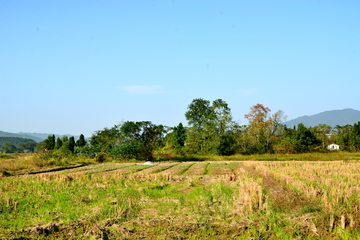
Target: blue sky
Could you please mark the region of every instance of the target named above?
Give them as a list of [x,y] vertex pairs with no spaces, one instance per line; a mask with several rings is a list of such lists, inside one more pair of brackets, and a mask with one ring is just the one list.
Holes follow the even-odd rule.
[[244,117],[253,105],[260,103],[274,111],[283,110],[290,120],[300,116],[316,114],[322,111],[349,108],[360,110],[360,1],[210,1],[129,1],[87,1],[73,0],[34,1],[1,0],[0,8],[0,130],[8,132],[30,132],[83,135],[88,137],[95,131],[117,124],[123,120],[138,121],[149,120],[156,124],[173,126],[181,122],[186,125],[185,112],[193,99],[200,98],[212,101],[219,98],[227,102],[236,121],[246,125]]

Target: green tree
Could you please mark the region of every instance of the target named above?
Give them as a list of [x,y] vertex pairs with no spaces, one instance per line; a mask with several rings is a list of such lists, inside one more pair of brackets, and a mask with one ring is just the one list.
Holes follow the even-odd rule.
[[63,142],[62,146],[55,152],[59,153],[62,156],[68,156],[72,155],[73,152],[71,150],[72,147],[70,141],[65,141],[67,142]]
[[45,140],[39,143],[36,147],[37,151],[42,151],[43,149],[50,150],[54,150],[55,148],[55,135],[49,135]]
[[199,98],[200,99],[194,99],[188,107],[188,109],[185,115],[186,118],[190,127],[187,132],[187,147],[188,151],[194,153],[198,152],[209,153],[216,153],[220,143],[220,139],[222,135],[223,135],[232,128],[233,123],[230,109],[225,101],[218,99],[214,101],[210,106],[210,101]]
[[180,122],[178,126],[173,128],[173,131],[171,137],[171,143],[176,147],[183,147],[186,139],[186,130],[183,126],[181,122]]
[[234,146],[236,143],[236,141],[233,135],[234,134],[229,134],[225,135],[221,135],[220,139],[220,143],[218,147],[218,151],[219,155],[222,155],[229,156],[233,154],[234,154],[235,150],[234,151]]
[[89,141],[90,145],[88,149],[89,149],[91,153],[100,153],[98,152],[105,153],[109,153],[116,144],[120,144],[123,143],[122,139],[124,138],[120,136],[119,126],[115,124],[115,126],[109,129],[110,128],[105,128],[102,130],[96,131],[91,137]]
[[69,140],[68,136],[65,135],[61,138],[62,142],[63,143],[64,143],[68,141],[69,141]]
[[322,148],[325,149],[326,149],[326,147],[329,143],[329,139],[328,134],[330,134],[332,129],[332,127],[325,124],[319,124],[319,125],[315,127],[316,131],[316,136],[319,140],[320,138],[322,143]]
[[296,141],[297,139],[297,152],[306,152],[311,151],[311,147],[313,147],[319,144],[320,142],[316,137],[313,131],[311,131],[311,129],[305,127],[303,123],[299,123],[297,129],[295,136]]
[[26,148],[25,143],[19,143],[17,147],[17,149],[21,152],[25,152]]
[[47,149],[48,145],[46,140],[45,140],[41,142],[36,145],[36,148],[35,148],[37,152],[41,152],[42,151],[45,149]]
[[73,154],[74,150],[74,149],[76,145],[75,141],[73,136],[72,135],[69,139],[69,146],[68,148]]
[[199,99],[194,99],[190,105],[188,106],[188,110],[185,114],[185,116],[187,120],[189,125],[191,125],[196,128],[198,132],[204,129],[204,125],[211,113],[210,101],[202,99],[203,98],[197,98]]
[[108,153],[113,158],[118,158],[127,159],[132,158],[145,160],[149,160],[153,159],[153,151],[162,144],[163,137],[167,130],[166,126],[153,124],[149,121],[136,122],[128,121],[109,129],[105,128],[105,129],[94,133],[91,137],[88,146],[83,149],[89,153],[99,153],[103,154]]
[[213,121],[214,119],[216,129],[218,134],[223,135],[226,133],[224,132],[231,130],[234,124],[232,118],[231,111],[226,102],[221,99],[216,99],[218,100],[213,101],[211,108],[213,116]]
[[80,139],[76,141],[76,145],[79,147],[84,147],[86,144],[86,142],[83,134],[81,134],[79,138]]
[[33,152],[36,146],[36,143],[32,141],[29,141],[25,143],[25,149],[30,150],[28,151]]
[[17,149],[14,145],[9,142],[4,142],[2,146],[2,151],[6,153],[13,153],[17,151]]
[[54,150],[55,144],[55,135],[53,134],[54,135],[49,135],[47,139],[45,140],[46,144],[46,149],[49,150]]
[[159,146],[159,142],[161,142],[164,134],[167,130],[163,125],[157,125],[153,124],[149,121],[136,122],[126,121],[120,128],[120,132],[119,136],[123,137],[122,141],[123,143],[115,148],[119,153],[120,157],[125,158],[130,158],[130,156],[137,159],[152,160],[153,158],[153,152],[155,148]]
[[58,137],[55,144],[55,148],[54,149],[56,150],[61,148],[63,144],[62,140]]

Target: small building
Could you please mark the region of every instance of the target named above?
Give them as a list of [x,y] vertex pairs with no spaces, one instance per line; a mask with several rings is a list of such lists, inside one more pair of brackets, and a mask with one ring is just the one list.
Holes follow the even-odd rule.
[[330,144],[332,145],[328,145],[327,149],[330,150],[339,150],[340,149],[339,145],[335,144]]

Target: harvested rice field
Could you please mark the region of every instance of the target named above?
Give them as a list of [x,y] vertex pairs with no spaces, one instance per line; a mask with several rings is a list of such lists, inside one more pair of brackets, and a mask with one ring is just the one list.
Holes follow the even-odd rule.
[[296,161],[269,162],[263,161],[233,161],[205,162],[159,162],[155,166],[136,163],[106,163],[83,166],[45,173],[0,177],[0,239],[358,239],[360,235],[360,163],[353,161],[312,162]]

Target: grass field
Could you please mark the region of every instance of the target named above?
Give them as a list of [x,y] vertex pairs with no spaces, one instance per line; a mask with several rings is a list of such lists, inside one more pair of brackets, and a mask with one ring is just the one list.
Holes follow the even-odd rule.
[[[70,169],[53,169],[49,172],[42,172],[20,175],[3,174],[0,178],[0,239],[193,239],[360,239],[360,190],[359,186],[360,166],[355,155],[343,161],[235,161],[226,158],[221,161],[158,162],[156,166],[143,165],[138,163],[109,163],[85,165],[79,163]],[[11,159],[5,159],[8,167]]]

